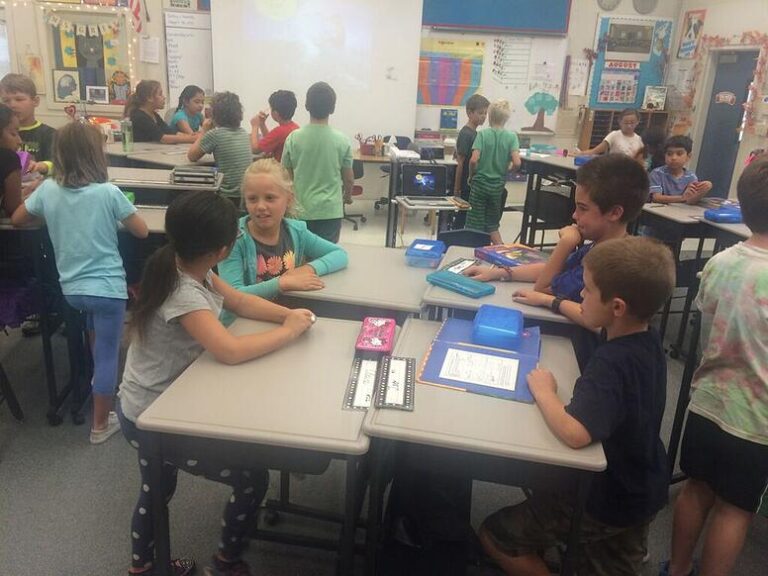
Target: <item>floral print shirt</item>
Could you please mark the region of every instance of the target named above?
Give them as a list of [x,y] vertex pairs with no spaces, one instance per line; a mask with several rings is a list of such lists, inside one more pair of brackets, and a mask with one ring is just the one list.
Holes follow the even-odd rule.
[[281,227],[278,241],[276,245],[268,245],[253,239],[256,244],[257,252],[257,260],[256,264],[257,274],[257,283],[269,280],[279,276],[286,272],[295,268],[295,263],[294,248],[291,236],[283,220]]
[[745,243],[740,243],[715,255],[705,266],[697,301],[706,321],[711,320],[711,327],[701,363],[694,376],[690,410],[714,422],[727,433],[752,442],[768,445],[768,251]]

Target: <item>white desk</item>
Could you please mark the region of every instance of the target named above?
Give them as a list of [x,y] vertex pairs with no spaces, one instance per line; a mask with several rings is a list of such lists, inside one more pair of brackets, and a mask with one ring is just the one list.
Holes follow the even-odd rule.
[[131,151],[127,152],[123,150],[122,142],[114,142],[116,143],[107,144],[105,150],[107,155],[113,157],[122,157],[124,158],[133,153],[144,152],[155,150],[161,150],[166,149],[172,145],[157,143],[159,142],[134,142]]
[[163,149],[129,153],[127,158],[133,165],[146,166],[144,165],[172,168],[179,166],[196,165],[215,165],[214,157],[210,154],[204,155],[201,159],[194,163],[189,160],[187,155],[190,145],[188,144],[180,144],[176,145],[168,145]]
[[741,223],[737,224],[717,223],[704,219],[706,225],[714,230],[716,240],[715,245],[715,252],[747,239],[751,236],[751,232],[745,224]]
[[[404,250],[375,246],[344,244],[343,248],[349,253],[349,263],[347,268],[321,277],[326,286],[322,290],[287,293],[291,300],[291,305],[304,304],[319,315],[360,319],[368,310],[374,314],[393,313],[397,316],[419,315],[422,309],[422,297],[427,284],[425,277],[431,270],[407,266]],[[323,308],[322,303],[333,305]]]
[[706,208],[699,205],[691,205],[684,203],[660,204],[648,203],[643,206],[643,216],[648,215],[653,215],[680,224],[686,225],[695,224],[703,220]]
[[[564,324],[573,324],[564,315],[556,314],[547,308],[530,306],[516,302],[513,298],[514,292],[520,289],[533,289],[533,283],[517,282],[493,282],[497,290],[494,294],[477,299],[471,298],[444,288],[428,284],[423,296],[424,305],[440,308],[477,311],[482,304],[489,304],[520,310],[527,319]],[[459,258],[474,258],[474,251],[471,247],[450,246],[441,262],[441,266]]]
[[[591,474],[606,469],[607,463],[602,445],[595,444],[580,450],[571,449],[555,437],[548,428],[537,406],[428,385],[416,384],[413,412],[371,408],[367,414],[362,428],[374,441],[372,449],[373,469],[369,502],[368,551],[367,563],[369,567],[375,565],[377,534],[384,488],[383,479],[384,462],[387,442],[394,441],[430,447],[418,453],[423,456],[424,467],[432,471],[451,470],[481,480],[542,488],[552,483],[559,486],[579,486],[575,525],[572,529],[569,550],[577,543],[579,514],[585,502]],[[558,395],[565,401],[569,400],[579,372],[570,341],[566,338],[543,335],[542,340],[541,365],[552,370],[558,382]],[[393,356],[416,357],[418,366],[439,329],[440,323],[410,319],[405,324],[398,338]]]
[[[342,410],[342,402],[354,353],[354,343],[360,327],[360,323],[320,318],[306,334],[286,347],[264,357],[235,366],[218,363],[210,354],[204,353],[138,418],[137,427],[157,434],[158,452],[149,464],[153,469],[159,468],[164,457],[182,458],[191,447],[213,458],[232,460],[232,465],[245,468],[258,466],[301,471],[317,472],[320,463],[331,458],[345,459],[347,463],[347,491],[341,553],[342,573],[351,568],[353,550],[358,459],[368,451],[369,440],[362,432],[363,412]],[[156,521],[156,570],[168,565],[170,558],[167,507],[162,496],[152,501]],[[275,325],[240,319],[229,329],[237,335],[266,330]],[[151,494],[164,494],[162,487],[154,483]],[[155,477],[162,484],[162,478],[158,473]]]

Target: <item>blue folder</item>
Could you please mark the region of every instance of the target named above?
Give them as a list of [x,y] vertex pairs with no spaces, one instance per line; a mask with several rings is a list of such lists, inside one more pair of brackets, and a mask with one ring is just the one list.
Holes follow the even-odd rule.
[[[528,403],[535,403],[527,383],[527,375],[537,366],[540,355],[540,333],[538,327],[527,328],[523,334],[522,343],[518,351],[514,351],[471,344],[472,321],[451,318],[445,321],[432,344],[420,369],[417,379],[419,383],[441,386],[494,397]],[[450,349],[454,349],[500,357],[517,359],[519,363],[516,384],[512,391],[448,379],[441,378],[440,373],[447,354]]]

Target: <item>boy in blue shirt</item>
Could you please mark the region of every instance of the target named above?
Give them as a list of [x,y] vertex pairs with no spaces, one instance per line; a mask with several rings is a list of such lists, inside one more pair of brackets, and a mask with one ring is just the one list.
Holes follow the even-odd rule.
[[658,203],[680,203],[697,204],[712,188],[712,183],[708,181],[699,181],[695,173],[685,168],[689,161],[692,149],[692,139],[686,136],[672,136],[665,142],[665,165],[653,170],[650,175],[650,191],[649,200]]
[[[648,322],[671,295],[675,282],[675,264],[670,250],[656,240],[640,237],[627,237],[600,242],[585,258],[581,311],[584,324],[603,329],[603,341],[577,381],[570,401],[566,406],[557,394],[557,383],[549,370],[535,369],[528,376],[529,386],[543,417],[554,435],[575,450],[602,441],[607,461],[607,469],[593,477],[580,530],[577,573],[586,576],[615,576],[641,573],[648,525],[667,501],[668,469],[665,448],[659,436],[666,400],[666,364],[661,339]],[[551,574],[537,552],[567,540],[573,513],[571,494],[539,491],[519,505],[500,510],[484,521],[478,534],[484,549],[508,575],[542,576]]]

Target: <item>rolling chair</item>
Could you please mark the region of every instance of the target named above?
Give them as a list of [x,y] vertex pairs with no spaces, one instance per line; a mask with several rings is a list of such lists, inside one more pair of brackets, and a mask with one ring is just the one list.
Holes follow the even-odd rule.
[[[358,224],[355,218],[359,218],[360,222],[364,223],[368,220],[362,213],[348,214],[346,210],[347,205],[345,202],[344,207],[344,212],[343,219],[352,223],[354,232],[358,230]],[[353,176],[356,181],[364,176],[364,166],[362,160],[353,160]],[[360,196],[363,192],[362,186],[358,185],[354,185],[352,191],[351,196]]]
[[[402,136],[395,136],[396,140],[396,145],[398,149],[403,150],[407,149],[412,143],[410,138]],[[389,197],[383,197],[383,196],[374,202],[374,209],[378,210],[383,206],[388,206],[390,201]],[[382,172],[382,177],[384,177],[390,173],[390,165],[387,164],[379,166]],[[384,142],[389,144],[391,137],[385,137]]]

